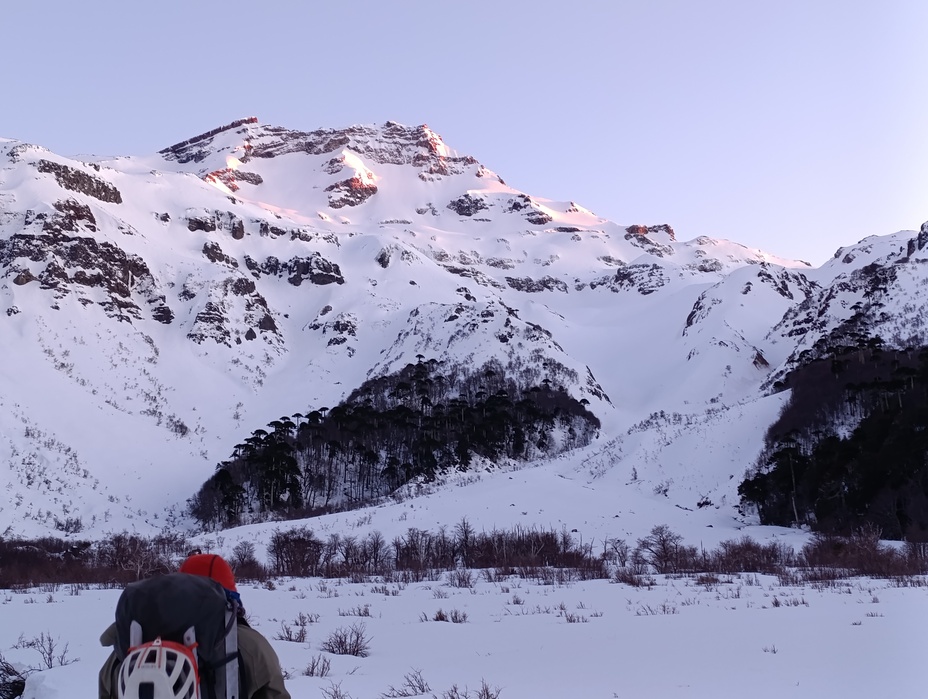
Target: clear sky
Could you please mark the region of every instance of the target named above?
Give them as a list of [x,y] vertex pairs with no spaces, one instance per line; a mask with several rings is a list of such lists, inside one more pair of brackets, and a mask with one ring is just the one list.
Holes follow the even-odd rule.
[[390,0],[315,3],[301,0],[162,0],[140,3],[118,0],[11,0],[2,6],[0,136],[37,143],[63,155],[146,154],[242,116],[300,130],[393,120],[408,124],[428,123],[458,153],[472,155],[513,186],[536,196],[576,202],[618,223],[671,223],[681,240],[708,234],[820,265],[839,247],[869,236],[916,228],[928,218],[928,4],[925,0],[572,0]]

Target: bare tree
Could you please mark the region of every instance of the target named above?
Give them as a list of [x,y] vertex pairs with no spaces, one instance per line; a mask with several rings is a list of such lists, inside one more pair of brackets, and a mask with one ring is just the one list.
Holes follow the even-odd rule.
[[635,552],[637,557],[654,567],[657,573],[663,574],[677,571],[679,565],[680,547],[683,537],[673,531],[665,524],[654,526],[648,536],[638,540]]

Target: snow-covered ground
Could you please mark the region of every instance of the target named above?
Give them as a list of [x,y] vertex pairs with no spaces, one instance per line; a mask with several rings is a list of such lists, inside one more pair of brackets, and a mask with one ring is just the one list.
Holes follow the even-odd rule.
[[[516,577],[497,579],[475,570],[471,574],[447,573],[420,582],[275,579],[272,585],[244,583],[239,588],[252,624],[271,640],[288,675],[287,685],[294,699],[341,696],[356,699],[375,699],[396,690],[393,696],[478,697],[483,684],[502,699],[582,697],[832,697],[916,697],[924,683],[919,670],[928,628],[928,587],[859,577],[830,585],[796,586],[769,575],[747,574],[711,577],[653,576],[653,585],[640,587],[604,580],[547,583]],[[271,535],[278,530],[307,525],[323,540],[334,534],[362,537],[379,530],[388,542],[414,528],[433,532],[466,519],[477,532],[521,527],[563,531],[601,551],[605,538],[622,537],[632,546],[658,522],[683,535],[685,544],[713,549],[722,541],[748,536],[758,541],[784,543],[798,550],[808,538],[802,531],[752,525],[731,517],[731,508],[684,509],[651,490],[598,488],[563,465],[462,475],[419,496],[302,522],[257,524],[194,538],[193,544],[229,555],[239,542],[251,542],[262,561]],[[41,665],[41,654],[22,643],[43,634],[54,640],[58,657],[67,647],[66,665],[34,673],[29,678],[25,699],[58,699],[94,696],[97,671],[107,654],[97,637],[112,619],[119,591],[60,587],[0,592],[0,654],[21,668]],[[368,657],[331,655],[321,649],[331,632],[360,624],[370,645]],[[312,661],[330,663],[326,677],[304,675]],[[416,695],[405,678],[423,678],[431,690]],[[304,643],[282,640],[299,634],[301,614],[306,621]],[[450,621],[433,621],[440,610]]]
[[[240,589],[252,624],[271,640],[288,675],[287,685],[294,699],[331,696],[334,688],[355,699],[370,699],[388,694],[392,687],[407,696],[441,697],[454,687],[474,698],[484,684],[504,699],[551,697],[629,698],[648,697],[827,697],[919,697],[924,687],[922,668],[928,612],[928,587],[899,587],[886,580],[853,579],[831,587],[792,587],[764,575],[721,576],[718,582],[656,576],[654,586],[638,588],[602,580],[549,585],[515,578],[488,583],[478,572],[472,587],[454,587],[447,575],[433,582],[376,584],[316,579],[276,580],[274,589],[253,584]],[[97,670],[107,655],[96,638],[112,617],[119,590],[79,590],[66,587],[0,593],[0,649],[7,660],[23,666],[40,664],[40,654],[14,645],[46,632],[68,664],[32,674],[24,699],[58,699],[94,696]],[[320,648],[332,631],[360,624],[369,643],[368,657],[331,655]],[[282,640],[287,628],[296,635],[301,613],[307,619],[305,643]],[[313,659],[330,661],[327,677],[304,675]],[[418,673],[431,690],[416,694],[404,682]],[[439,610],[464,622],[432,621]]]

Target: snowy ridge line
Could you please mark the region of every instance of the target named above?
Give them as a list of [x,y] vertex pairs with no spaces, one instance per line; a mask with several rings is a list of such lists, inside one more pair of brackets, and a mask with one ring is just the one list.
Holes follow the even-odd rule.
[[161,154],[166,154],[177,151],[185,147],[207,139],[225,131],[233,129],[246,124],[257,124],[259,121],[255,115],[250,117],[241,118],[223,126],[218,127],[206,132],[158,151]]

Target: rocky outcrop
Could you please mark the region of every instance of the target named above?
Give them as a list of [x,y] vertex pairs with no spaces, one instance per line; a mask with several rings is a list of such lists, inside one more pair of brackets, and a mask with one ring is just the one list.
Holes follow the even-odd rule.
[[344,284],[345,280],[338,265],[326,259],[319,253],[315,252],[305,257],[295,257],[286,262],[282,262],[277,258],[272,256],[259,263],[249,256],[245,255],[245,265],[256,279],[263,275],[281,278],[286,276],[289,283],[295,286],[300,286],[305,280],[315,285],[338,284]]
[[228,347],[261,338],[268,344],[278,348],[283,344],[276,322],[272,316],[265,298],[257,290],[253,280],[235,275],[210,288],[210,297],[196,316],[187,338],[199,345],[209,340]]
[[100,178],[94,176],[72,167],[40,158],[36,165],[39,172],[53,174],[57,182],[62,188],[84,194],[104,202],[120,204],[122,200],[122,196],[116,187]]
[[209,147],[213,137],[221,133],[246,125],[259,123],[255,116],[234,121],[229,124],[218,127],[159,151],[162,156],[169,160],[175,160],[181,163],[199,162],[209,155]]
[[41,224],[43,232],[52,236],[59,236],[80,231],[97,232],[97,221],[89,207],[73,199],[56,201],[53,205],[56,213],[50,215],[43,212],[36,213],[32,210],[27,210],[23,217],[23,227],[28,228],[37,224]]
[[446,207],[461,216],[470,217],[482,210],[489,208],[483,198],[467,193],[449,202]]
[[[235,214],[228,211],[215,210],[211,211],[207,210],[188,210],[185,220],[189,231],[194,232],[198,231],[207,233],[219,230],[228,231],[233,239],[240,240],[245,236],[245,222]],[[267,227],[267,222],[260,222]]]
[[613,276],[594,281],[589,284],[590,289],[595,289],[601,286],[605,287],[616,293],[630,290],[634,290],[643,295],[649,295],[666,285],[670,280],[666,272],[659,264],[634,264],[620,267]]
[[656,234],[666,236],[670,242],[675,240],[674,233],[670,225],[664,225],[646,227],[639,225],[633,225],[626,228],[625,240],[649,253],[658,257],[667,257],[674,254],[673,248],[669,245],[657,242],[654,238]]
[[560,280],[550,276],[545,276],[537,280],[527,277],[522,278],[506,277],[506,281],[509,286],[516,290],[528,293],[536,293],[544,291],[558,291],[568,293],[568,287],[566,283]]
[[675,241],[675,234],[671,226],[667,224],[663,224],[648,226],[637,224],[626,227],[626,233],[641,237],[656,236],[664,236],[671,242]]
[[[307,132],[266,125],[258,125],[256,117],[241,119],[160,151],[162,157],[182,163],[201,162],[211,154],[213,140],[221,134],[236,130],[240,130],[247,155],[240,160],[243,164],[252,158],[273,158],[292,153],[304,153],[312,155],[324,155],[348,149],[378,164],[407,165],[418,168],[422,179],[431,180],[465,172],[468,168],[477,166],[476,160],[469,156],[451,156],[441,138],[426,125],[411,127],[388,121],[380,127],[359,125],[341,129],[319,129]],[[242,179],[236,174],[235,181]]]
[[203,247],[203,255],[212,262],[218,264],[222,264],[235,269],[239,266],[237,260],[226,255],[222,250],[218,243],[212,242],[206,242]]
[[[357,337],[359,321],[356,315],[352,313],[340,313],[327,320],[321,319],[333,310],[330,306],[326,306],[312,323],[308,326],[310,330],[321,331],[322,336],[327,337],[326,347],[335,347],[345,345],[352,339]],[[355,349],[349,345],[342,349],[350,356],[354,355]]]
[[19,234],[0,240],[0,267],[3,271],[3,276],[12,278],[13,283],[20,286],[35,282],[44,290],[53,291],[53,303],[73,292],[84,302],[93,303],[90,299],[85,299],[85,290],[98,289],[105,291],[104,299],[96,301],[110,316],[127,322],[143,319],[142,311],[135,299],[139,296],[151,309],[152,317],[160,322],[170,323],[174,314],[166,304],[163,295],[157,295],[155,282],[145,261],[135,255],[130,255],[112,243],[98,241],[91,237],[68,236],[64,234],[60,225],[52,224],[50,233],[44,230],[54,219],[45,219],[43,223],[43,234]]
[[230,168],[225,168],[211,172],[203,178],[209,182],[219,182],[233,192],[240,190],[239,183],[242,182],[255,186],[259,185],[263,183],[263,178],[256,173]]
[[336,209],[347,207],[358,206],[377,193],[378,187],[371,181],[364,181],[359,175],[327,186],[324,191],[328,194],[328,202],[330,207]]
[[508,201],[506,206],[503,212],[510,213],[519,213],[525,218],[527,222],[533,225],[545,225],[553,220],[552,216],[541,209],[540,205],[532,198],[524,194],[520,194]]
[[907,257],[911,257],[917,251],[924,250],[927,245],[928,247],[928,222],[924,222],[921,226],[919,234],[914,238],[909,240],[907,244]]

